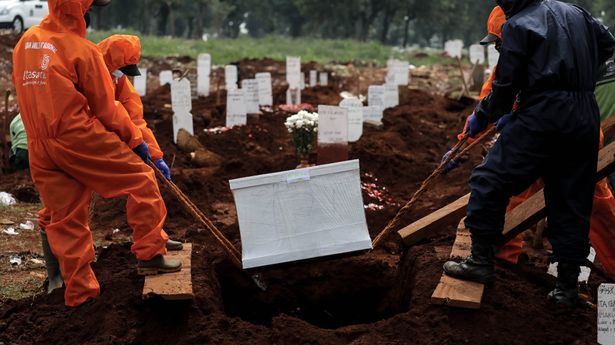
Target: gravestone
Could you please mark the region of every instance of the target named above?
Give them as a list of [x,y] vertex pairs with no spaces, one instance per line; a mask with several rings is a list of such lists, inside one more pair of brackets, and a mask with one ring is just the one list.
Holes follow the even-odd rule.
[[484,46],[479,44],[474,44],[476,45],[471,45],[469,48],[469,55],[471,64],[479,64],[481,65],[485,63],[485,50]]
[[371,241],[368,230],[362,198],[359,160],[344,162],[239,179],[229,181],[235,202],[240,229],[243,267],[245,269],[371,249]]
[[328,73],[326,72],[321,72],[320,75],[320,86],[328,86]]
[[339,106],[348,110],[348,142],[355,142],[359,140],[363,132],[363,104],[359,99],[355,98],[347,98],[340,102]]
[[257,81],[258,85],[258,89],[259,105],[264,106],[273,106],[272,82],[271,73],[257,73],[255,77]]
[[601,284],[598,289],[597,318],[597,330],[598,334],[597,339],[598,344],[605,345],[615,345],[615,284]]
[[259,100],[259,87],[257,79],[245,79],[241,82],[245,97],[246,111],[249,114],[255,114],[260,113]]
[[288,88],[286,95],[286,104],[289,105],[297,105],[301,104],[301,91],[299,88],[293,89]]
[[299,89],[301,85],[301,59],[297,57],[287,57],[286,64],[286,76],[288,84],[290,89]]
[[449,57],[454,58],[460,58],[462,57],[462,53],[463,47],[464,45],[462,40],[453,40],[445,42],[445,51]]
[[238,75],[238,73],[237,66],[233,65],[228,65],[226,66],[225,67],[225,77],[226,89],[228,90],[232,90],[237,89]]
[[300,75],[300,90],[304,90],[306,86],[305,81],[305,75],[306,74],[302,73]]
[[193,121],[191,113],[192,107],[191,86],[190,81],[186,78],[180,79],[182,80],[176,79],[171,81],[171,96],[173,112],[174,112],[173,119],[173,124],[174,142],[177,143],[178,130],[183,129],[193,135],[194,135]]
[[211,56],[208,54],[199,54],[197,62],[197,94],[200,96],[208,96],[210,91],[210,85],[211,63]]
[[409,64],[407,61],[393,60],[388,60],[388,68],[387,79],[390,83],[395,84],[401,86],[406,86],[410,83],[409,74]]
[[309,81],[310,79],[309,83],[310,87],[316,87],[318,83],[318,72],[315,70],[311,70],[310,72]]
[[367,106],[363,108],[363,122],[378,126],[382,125],[383,111],[383,107],[381,106]]
[[139,95],[139,96],[143,97],[146,95],[147,91],[147,69],[143,68],[139,68],[141,75],[139,76],[134,77],[133,81],[133,85],[136,91]]
[[244,90],[238,89],[232,89],[227,92],[227,104],[226,123],[226,127],[242,126],[247,124],[247,110],[245,97]]
[[368,88],[368,105],[371,106],[375,106],[382,107],[384,110],[385,104],[385,86],[383,85],[370,85]]
[[160,86],[163,86],[167,84],[170,84],[173,79],[173,74],[171,70],[164,70],[160,72],[159,76],[160,82]]
[[318,136],[318,164],[328,164],[348,160],[348,110],[344,108],[335,106],[319,105],[318,110],[319,117]]
[[385,90],[384,99],[384,108],[391,108],[395,107],[399,105],[399,86],[395,84],[385,84],[384,86]]

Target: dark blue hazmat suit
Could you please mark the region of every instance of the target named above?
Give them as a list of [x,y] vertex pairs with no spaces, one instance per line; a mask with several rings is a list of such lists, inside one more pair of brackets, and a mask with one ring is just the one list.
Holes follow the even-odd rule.
[[508,20],[503,29],[503,42],[492,93],[478,105],[476,115],[483,122],[494,122],[510,111],[516,98],[520,104],[497,142],[482,164],[475,169],[470,180],[471,194],[466,223],[472,234],[473,240],[488,244],[501,244],[506,208],[510,197],[521,193],[540,177],[544,180],[549,229],[549,238],[553,247],[554,261],[583,265],[589,252],[589,224],[596,181],[596,172],[599,142],[599,110],[593,93],[601,65],[612,56],[615,49],[615,39],[607,29],[582,8],[552,0],[497,0],[498,4],[505,10]]

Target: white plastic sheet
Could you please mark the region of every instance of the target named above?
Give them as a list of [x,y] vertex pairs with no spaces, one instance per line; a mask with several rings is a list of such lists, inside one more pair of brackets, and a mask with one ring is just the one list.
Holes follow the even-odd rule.
[[360,185],[359,160],[345,162],[234,180],[230,181],[238,214],[243,254],[242,260],[244,269],[371,249],[371,241],[366,222]]
[[4,192],[0,192],[0,205],[9,206],[16,204],[16,199],[11,194]]

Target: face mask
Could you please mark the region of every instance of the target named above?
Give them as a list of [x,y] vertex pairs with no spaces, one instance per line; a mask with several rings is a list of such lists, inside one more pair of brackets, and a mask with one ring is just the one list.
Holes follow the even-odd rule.
[[115,78],[115,80],[116,84],[119,80],[120,79],[124,76],[124,73],[122,71],[118,70],[117,70],[112,73]]

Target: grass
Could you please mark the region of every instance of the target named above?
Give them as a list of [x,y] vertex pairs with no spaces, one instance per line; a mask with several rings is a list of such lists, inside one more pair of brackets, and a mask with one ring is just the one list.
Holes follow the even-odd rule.
[[183,56],[189,56],[195,59],[199,53],[211,53],[213,63],[219,65],[248,58],[271,58],[277,60],[285,60],[286,56],[300,56],[304,62],[313,61],[323,64],[328,64],[336,62],[353,62],[361,64],[375,64],[383,66],[389,58],[405,59],[418,66],[424,65],[453,63],[453,60],[442,56],[438,51],[404,51],[375,42],[360,42],[352,40],[328,40],[309,38],[302,38],[296,39],[280,36],[270,36],[256,39],[243,36],[237,39],[212,39],[208,41],[152,36],[144,36],[134,31],[126,30],[122,31],[99,31],[88,34],[88,38],[94,42],[98,42],[112,34],[134,34],[141,37],[142,45],[142,55],[150,57]]

